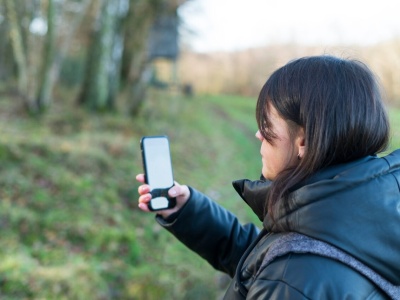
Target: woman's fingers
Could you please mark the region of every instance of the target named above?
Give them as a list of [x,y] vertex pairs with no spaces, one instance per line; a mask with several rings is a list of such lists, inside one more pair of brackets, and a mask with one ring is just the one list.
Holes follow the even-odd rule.
[[[169,189],[168,192],[169,196],[177,199],[177,205],[173,208],[160,211],[156,212],[161,215],[165,218],[174,212],[179,210],[186,202],[190,197],[190,192],[189,188],[185,185],[181,185],[177,182],[175,182],[174,186]],[[138,199],[138,206],[140,210],[147,212],[151,212],[148,206],[153,196],[150,193],[150,186],[145,183],[145,179],[144,174],[139,174],[136,176],[136,180],[143,184],[138,187],[139,198]]]
[[145,193],[140,196],[138,200],[138,207],[142,210],[148,212],[150,211],[148,207],[148,203],[150,202],[152,197],[150,193]]
[[150,193],[150,189],[149,185],[145,184],[139,186],[138,191],[139,195],[144,195]]
[[145,183],[145,178],[144,174],[141,173],[136,176],[136,180],[142,183]]

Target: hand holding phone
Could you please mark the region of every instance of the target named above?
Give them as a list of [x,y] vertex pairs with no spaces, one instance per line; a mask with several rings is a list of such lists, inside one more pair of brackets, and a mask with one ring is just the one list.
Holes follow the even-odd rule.
[[176,198],[171,198],[168,194],[168,190],[174,185],[172,165],[170,153],[169,141],[167,136],[146,136],[141,139],[141,147],[143,164],[145,176],[145,181],[151,188],[150,193],[152,194],[152,198],[147,207],[152,211],[164,210],[173,208],[176,204]]

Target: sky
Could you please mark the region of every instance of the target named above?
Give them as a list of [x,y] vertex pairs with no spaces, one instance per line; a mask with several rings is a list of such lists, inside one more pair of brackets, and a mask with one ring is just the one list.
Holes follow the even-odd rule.
[[189,0],[179,8],[178,12],[183,22],[182,35],[182,40],[197,52],[232,51],[278,43],[284,43],[289,42],[318,45],[323,44],[351,44],[368,45],[400,36],[400,0],[337,0],[333,1],[321,0]]

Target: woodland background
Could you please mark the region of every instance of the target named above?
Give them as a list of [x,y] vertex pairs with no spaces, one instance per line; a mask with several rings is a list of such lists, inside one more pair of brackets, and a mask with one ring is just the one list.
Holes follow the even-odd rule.
[[139,142],[141,136],[165,134],[170,137],[174,174],[177,181],[194,186],[237,215],[242,222],[260,223],[234,192],[230,181],[241,178],[258,179],[260,170],[259,144],[253,136],[257,128],[254,115],[256,97],[262,85],[273,70],[290,60],[300,56],[326,53],[360,59],[366,62],[379,77],[386,94],[385,99],[391,120],[393,137],[389,151],[400,147],[400,39],[389,40],[372,46],[276,44],[234,52],[197,53],[177,37],[183,26],[176,11],[183,1],[163,0],[0,0],[0,299],[219,299],[229,280],[183,246],[155,223],[153,216],[137,210],[137,183],[134,179],[136,174],[142,171]]

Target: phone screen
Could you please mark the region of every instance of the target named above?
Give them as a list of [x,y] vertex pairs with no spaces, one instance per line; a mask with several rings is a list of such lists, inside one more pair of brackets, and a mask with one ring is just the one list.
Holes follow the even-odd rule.
[[[157,189],[166,189],[172,187],[174,183],[171,159],[170,154],[169,141],[166,136],[150,136],[148,137],[143,137],[141,142],[143,161],[146,183],[149,184],[152,190]],[[151,199],[149,209],[156,210],[171,208],[171,199],[162,196]]]

